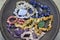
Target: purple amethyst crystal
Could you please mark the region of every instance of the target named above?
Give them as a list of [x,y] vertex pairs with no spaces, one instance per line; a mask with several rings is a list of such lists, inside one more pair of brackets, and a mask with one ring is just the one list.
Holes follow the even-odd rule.
[[14,26],[16,25],[13,25],[7,24],[7,28],[11,28],[15,29],[18,28]]
[[12,34],[11,30],[8,28],[7,29],[10,34]]
[[16,38],[20,38],[20,36],[18,36],[15,34],[11,35],[14,36]]
[[10,28],[12,26],[9,24],[7,24],[7,27]]
[[15,34],[19,36],[20,35],[25,31],[19,28],[16,28],[14,32],[15,32]]

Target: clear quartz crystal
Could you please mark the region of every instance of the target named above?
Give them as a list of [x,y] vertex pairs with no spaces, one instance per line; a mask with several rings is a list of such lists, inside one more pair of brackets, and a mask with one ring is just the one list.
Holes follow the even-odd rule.
[[18,15],[26,15],[27,11],[26,9],[20,9],[18,13]]

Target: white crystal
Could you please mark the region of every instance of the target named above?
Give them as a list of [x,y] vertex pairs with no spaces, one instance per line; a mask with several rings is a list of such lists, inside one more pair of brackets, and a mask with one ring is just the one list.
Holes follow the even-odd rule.
[[27,14],[27,10],[25,9],[20,9],[18,13],[18,15],[26,15]]

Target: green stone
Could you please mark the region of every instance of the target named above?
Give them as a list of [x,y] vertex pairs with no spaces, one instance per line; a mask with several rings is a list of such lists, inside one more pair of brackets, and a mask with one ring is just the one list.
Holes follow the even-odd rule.
[[44,21],[40,21],[38,24],[39,29],[40,28],[44,27],[45,23]]

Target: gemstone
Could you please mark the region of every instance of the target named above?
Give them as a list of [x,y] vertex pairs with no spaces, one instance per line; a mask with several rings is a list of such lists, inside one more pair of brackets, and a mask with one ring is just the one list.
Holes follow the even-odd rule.
[[7,24],[7,28],[15,29],[16,28],[15,25],[13,25]]
[[44,5],[44,9],[47,9],[49,7],[46,5]]
[[41,18],[41,16],[38,16],[38,18]]
[[32,8],[28,9],[28,11],[30,14],[33,13],[32,9],[30,9]]
[[30,0],[30,4],[32,4],[35,8],[37,6],[37,2],[34,0]]
[[44,13],[43,13],[39,16],[44,17]]
[[48,9],[50,8],[46,5],[41,5],[40,7],[43,9]]
[[37,5],[40,6],[42,4],[39,2],[37,2]]
[[40,13],[38,13],[38,18],[41,18],[42,17]]
[[49,16],[51,14],[48,12],[44,14],[46,15],[44,16]]
[[49,9],[47,9],[47,12],[51,12],[51,10]]
[[15,38],[20,38],[20,34],[19,36],[17,35],[13,32],[11,35]]
[[20,9],[18,13],[18,15],[26,15],[27,14],[27,10],[25,9]]
[[37,9],[39,16],[41,14],[43,10],[39,8],[38,11]]
[[20,38],[20,36],[18,36],[15,34],[11,35],[14,36],[16,38]]
[[40,6],[40,8],[43,8],[44,7],[42,3]]
[[7,28],[10,28],[12,26],[9,24],[7,24]]
[[10,34],[10,29],[8,27],[7,29]]
[[32,33],[34,39],[37,39],[39,37],[34,33]]
[[40,28],[44,27],[45,23],[44,21],[40,21],[38,25],[39,29]]
[[20,35],[23,33],[23,30],[19,28],[15,29],[15,34],[19,36]]

